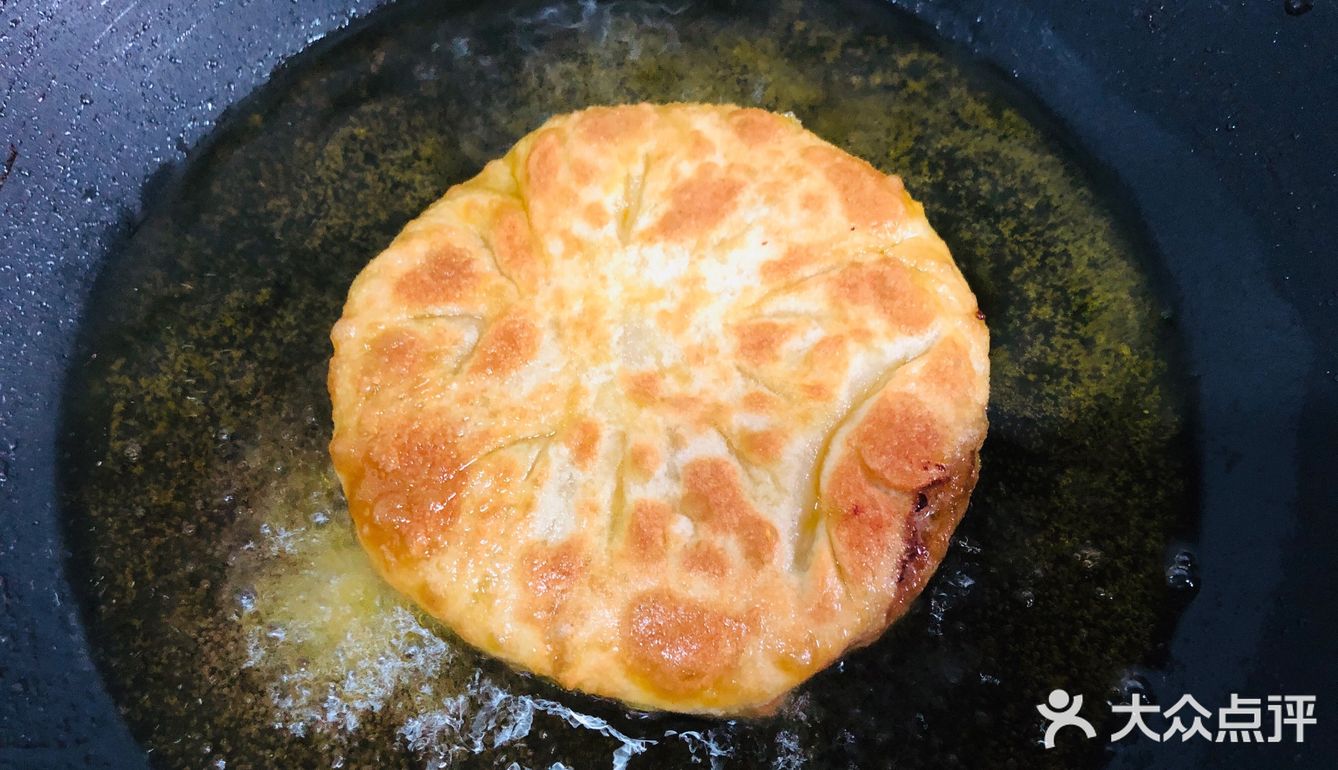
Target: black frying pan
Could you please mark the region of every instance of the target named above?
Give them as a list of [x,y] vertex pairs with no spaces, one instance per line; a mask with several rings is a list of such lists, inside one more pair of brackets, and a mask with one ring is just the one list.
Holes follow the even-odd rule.
[[[1099,601],[1053,609],[1050,618],[1073,621],[1071,646],[1044,647],[1032,659],[1116,657],[1106,667],[1059,661],[1016,676],[1023,684],[1005,699],[961,689],[963,675],[994,677],[1015,652],[996,629],[971,626],[997,617],[970,600],[1018,560],[997,544],[1018,532],[990,523],[1018,495],[1007,490],[1070,434],[1045,434],[1001,406],[986,453],[986,478],[963,538],[919,609],[880,645],[850,659],[853,675],[818,678],[809,703],[825,716],[809,732],[746,725],[731,733],[735,765],[778,758],[774,743],[798,736],[814,765],[1113,763],[1129,767],[1331,762],[1335,732],[1326,724],[1338,674],[1333,663],[1333,605],[1327,601],[1335,496],[1327,480],[1338,456],[1338,278],[1326,245],[1336,229],[1319,213],[1335,191],[1333,37],[1338,24],[1327,5],[1297,17],[1279,2],[1229,8],[1137,7],[1117,3],[914,3],[905,7],[925,25],[899,20],[899,14],[863,3],[834,12],[852,29],[934,48],[937,37],[959,46],[943,52],[961,79],[1015,109],[1065,159],[1119,230],[1120,253],[1134,254],[1147,303],[1129,317],[1157,313],[1154,359],[1167,364],[1166,404],[1180,418],[1160,457],[1175,477],[1164,478],[1146,464],[1121,487],[1100,487],[1101,499],[1078,499],[1089,515],[1147,520],[1145,508],[1157,508],[1158,562],[1131,561],[1168,582],[1165,593],[1125,606],[1145,635],[1101,635]],[[95,393],[118,329],[158,343],[181,291],[166,291],[156,269],[169,252],[151,241],[171,233],[169,220],[202,215],[189,194],[237,148],[284,129],[265,127],[266,108],[282,115],[285,91],[431,19],[435,29],[481,24],[488,14],[417,8],[362,17],[373,3],[339,7],[259,2],[242,8],[181,8],[147,2],[69,9],[5,8],[0,58],[6,68],[0,201],[4,205],[3,335],[0,335],[0,767],[206,765],[220,756],[201,752],[198,762],[170,749],[172,730],[197,749],[215,713],[153,689],[189,675],[191,655],[209,643],[152,637],[139,648],[98,589],[114,574],[90,516],[123,509],[98,469],[112,443]],[[1110,753],[1071,740],[1051,754],[1037,747],[1039,717],[1017,717],[1046,696],[1046,686],[1086,688],[1089,707],[1148,691],[1165,702],[1190,692],[1212,708],[1230,695],[1318,694],[1317,724],[1303,743],[1264,747],[1148,741]],[[987,244],[966,196],[983,184],[964,163],[941,186],[904,171],[947,234],[1006,343],[1013,306],[1007,277],[987,271]],[[435,192],[402,189],[399,207],[372,214],[340,269],[350,270]],[[458,129],[477,144],[415,178],[443,184],[471,173],[469,153],[494,155],[518,132]],[[756,94],[818,123],[819,132],[866,150],[859,128],[783,89]],[[572,700],[573,708],[656,733],[706,731],[705,723],[650,719],[649,723],[606,705]],[[533,8],[508,16],[547,25],[541,45],[559,45],[564,31],[598,9],[563,6],[544,13]],[[262,94],[223,118],[220,134],[205,141],[222,113],[315,39],[351,23],[352,30],[320,42]],[[347,280],[339,270],[290,268],[289,291],[330,294]],[[702,28],[761,12],[748,3],[674,9],[657,20],[702,14]],[[1109,431],[1112,458],[1132,446],[1120,411],[1089,414],[1081,429]],[[269,764],[314,762],[320,741],[276,742]],[[707,755],[685,740],[678,754],[647,752],[630,766],[669,766]],[[343,110],[383,97],[377,81],[336,90]],[[209,285],[208,270],[184,254],[172,284]],[[159,650],[181,671],[126,664]],[[562,696],[538,682],[510,682],[547,701]],[[390,55],[389,84],[434,73],[392,70],[400,59]],[[127,299],[143,288],[170,299],[141,306]],[[1074,542],[1078,564],[1112,558]],[[318,445],[321,417],[293,441]],[[1008,209],[1009,201],[979,201],[981,217]],[[964,668],[937,650],[973,651]],[[481,767],[506,753],[470,754],[465,760]],[[933,661],[932,674],[908,672],[904,663]],[[1123,693],[1091,689],[1102,673]],[[284,340],[319,340],[320,325]],[[166,447],[163,458],[188,456],[185,444]],[[1142,553],[1152,540],[1136,538],[1127,551]]]

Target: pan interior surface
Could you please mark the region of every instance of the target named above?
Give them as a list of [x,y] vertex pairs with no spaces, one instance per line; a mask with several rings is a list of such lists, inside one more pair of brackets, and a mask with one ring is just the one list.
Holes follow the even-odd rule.
[[[802,767],[1082,766],[1102,761],[1101,740],[1040,749],[1044,723],[1035,708],[1053,688],[1118,697],[1139,666],[1156,663],[1193,576],[1185,553],[1170,559],[1192,509],[1185,381],[1148,249],[1118,197],[1032,104],[1001,77],[934,43],[917,24],[876,3],[645,3],[454,6],[412,1],[374,15],[355,30],[299,56],[238,110],[149,201],[147,217],[110,260],[92,298],[77,368],[64,400],[64,490],[71,570],[82,596],[96,660],[134,733],[162,766],[438,767],[538,768],[727,766]],[[804,684],[774,718],[721,722],[637,712],[565,692],[477,655],[381,583],[358,547],[329,460],[328,335],[352,278],[414,214],[555,112],[641,100],[725,101],[794,113],[815,133],[903,178],[953,252],[987,315],[992,335],[991,428],[975,499],[945,561],[912,612],[879,641]]]

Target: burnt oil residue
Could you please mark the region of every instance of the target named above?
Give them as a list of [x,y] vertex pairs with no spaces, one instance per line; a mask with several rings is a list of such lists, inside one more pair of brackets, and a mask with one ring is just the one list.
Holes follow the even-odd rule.
[[[940,47],[883,5],[588,3],[491,8],[407,2],[293,60],[262,92],[232,113],[205,148],[148,203],[149,214],[99,279],[65,406],[67,534],[97,661],[129,724],[162,767],[671,767],[1070,766],[1100,763],[1103,741],[1065,740],[1043,752],[1038,704],[1056,686],[1086,695],[1094,716],[1135,667],[1156,663],[1193,557],[1177,553],[1191,506],[1183,382],[1146,248],[1113,196],[1044,119],[998,76]],[[992,332],[992,403],[980,485],[950,553],[914,609],[882,639],[807,683],[775,717],[745,722],[641,714],[564,692],[477,655],[380,583],[358,548],[328,458],[327,338],[351,280],[409,218],[552,114],[595,104],[641,100],[729,101],[795,113],[811,130],[905,179],[975,287]]]

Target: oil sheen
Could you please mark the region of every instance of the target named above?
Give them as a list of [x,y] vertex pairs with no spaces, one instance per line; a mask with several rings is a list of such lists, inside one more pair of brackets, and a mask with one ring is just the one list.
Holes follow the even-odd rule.
[[[134,732],[162,767],[456,767],[505,768],[675,767],[1070,766],[1099,762],[1101,740],[1044,753],[1036,705],[1057,685],[1099,704],[1133,667],[1156,664],[1178,601],[1166,584],[1165,553],[1189,521],[1191,468],[1186,459],[1184,382],[1150,252],[1114,190],[1073,151],[1045,115],[995,73],[942,46],[883,4],[631,2],[508,6],[403,2],[291,61],[147,197],[147,215],[112,256],[96,288],[65,406],[63,481],[71,559],[98,665]],[[948,557],[912,611],[881,640],[806,683],[774,718],[718,721],[629,712],[617,705],[570,694],[475,654],[381,583],[362,554],[328,460],[327,338],[352,278],[414,214],[556,112],[639,100],[727,101],[795,114],[810,130],[904,179],[950,247],[979,298],[992,332],[992,403],[980,485]]]

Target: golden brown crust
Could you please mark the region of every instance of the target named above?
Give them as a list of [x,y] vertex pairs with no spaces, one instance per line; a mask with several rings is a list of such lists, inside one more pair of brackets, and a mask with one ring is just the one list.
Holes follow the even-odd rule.
[[362,542],[386,579],[479,648],[568,686],[643,707],[720,714],[762,711],[850,647],[875,639],[909,605],[941,559],[974,485],[988,389],[988,336],[970,292],[947,252],[899,181],[823,142],[783,115],[720,105],[640,105],[593,109],[554,118],[425,211],[356,279],[336,329],[329,381],[336,431],[330,448]]

